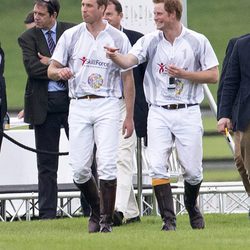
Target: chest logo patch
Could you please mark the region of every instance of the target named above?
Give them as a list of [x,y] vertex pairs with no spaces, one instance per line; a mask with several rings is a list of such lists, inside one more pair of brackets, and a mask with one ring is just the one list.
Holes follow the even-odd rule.
[[103,84],[103,79],[101,75],[96,73],[91,74],[88,78],[88,83],[91,87],[95,89],[99,89]]

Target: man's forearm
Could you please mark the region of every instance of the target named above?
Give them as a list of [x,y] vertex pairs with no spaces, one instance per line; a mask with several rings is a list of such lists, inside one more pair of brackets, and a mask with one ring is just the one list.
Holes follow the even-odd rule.
[[59,75],[60,67],[59,69],[57,65],[56,67],[56,63],[53,61],[52,61],[48,68],[48,75],[49,79],[56,81],[59,81],[61,79]]
[[36,46],[31,40],[27,38],[25,39],[21,37],[19,38],[18,39],[18,43],[22,51],[23,59],[23,63],[27,73],[29,77],[37,79],[42,79],[46,80],[48,79],[47,74],[47,70],[48,66],[41,63],[39,59],[38,54],[36,47]]
[[66,81],[75,76],[69,67],[65,67],[58,62],[54,60],[53,59],[48,69],[48,77],[53,80],[56,81],[62,80]]
[[218,67],[216,67],[214,68],[209,70],[192,72],[186,72],[186,76],[184,72],[184,76],[183,78],[187,79],[195,83],[217,83],[218,81],[219,76]]
[[115,52],[109,51],[107,48],[107,56],[115,63],[122,68],[125,69],[132,67],[138,64],[138,60],[134,55],[130,54],[126,54],[126,55],[118,53],[119,52]]
[[133,71],[131,70],[128,71],[123,73],[123,90],[125,102],[126,108],[126,117],[129,119],[133,119],[134,111],[135,93],[135,87],[133,75]]

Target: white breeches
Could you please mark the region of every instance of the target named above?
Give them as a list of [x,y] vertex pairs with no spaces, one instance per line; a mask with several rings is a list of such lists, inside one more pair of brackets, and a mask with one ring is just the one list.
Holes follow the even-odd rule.
[[135,217],[139,215],[139,211],[138,207],[133,188],[133,172],[134,167],[133,163],[133,159],[135,152],[136,141],[136,137],[135,130],[131,138],[124,139],[124,136],[122,134],[122,127],[126,112],[125,104],[124,100],[120,100],[121,115],[122,114],[120,121],[120,131],[119,140],[120,138],[119,146],[117,166],[117,183],[116,202],[115,206],[116,210],[122,212],[125,218],[127,219]]
[[199,105],[175,110],[167,110],[161,107],[151,106],[149,111],[148,120],[148,154],[150,165],[150,175],[154,178],[169,178],[170,176],[168,170],[168,161],[174,142],[176,148],[179,162],[182,168],[184,181],[185,180],[192,185],[196,185],[203,179],[202,160],[202,141],[203,129]]
[[70,104],[69,119],[69,164],[71,165],[73,172],[73,178],[76,183],[84,183],[89,180],[92,174],[91,171],[91,166],[93,158],[93,149],[94,143],[96,143],[97,149],[96,155],[98,178],[104,180],[111,180],[116,178],[117,171],[116,167],[119,137],[119,128],[120,112],[119,99],[115,98],[101,98],[97,99],[89,99],[71,100]]

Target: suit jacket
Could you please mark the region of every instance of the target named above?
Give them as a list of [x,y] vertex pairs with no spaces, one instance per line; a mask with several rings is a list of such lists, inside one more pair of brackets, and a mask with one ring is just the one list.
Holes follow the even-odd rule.
[[6,90],[5,79],[3,73],[4,75],[4,69],[5,59],[4,52],[0,46],[1,63],[0,61],[0,101],[1,99],[0,106],[0,127],[2,126],[4,117],[6,115],[7,109],[7,105]]
[[237,40],[233,48],[232,54],[229,60],[224,80],[220,103],[219,114],[218,119],[223,117],[232,119],[232,122],[234,131],[244,131],[248,125],[250,121],[250,36],[245,36]]
[[[134,77],[136,94],[135,99],[134,116],[135,130],[138,137],[146,137],[147,133],[147,123],[148,109],[148,105],[145,98],[143,87],[143,83],[144,75],[146,67],[146,63],[144,63],[133,69],[133,73]],[[131,30],[123,29],[123,31],[127,36],[132,46],[136,43],[137,40],[143,36],[144,35],[136,31]]]
[[[233,49],[234,46],[237,40],[244,37],[249,36],[250,34],[245,34],[245,35],[238,37],[233,38],[229,40],[226,50],[224,59],[223,61],[221,74],[218,88],[217,93],[217,118],[219,118],[220,108],[220,103],[222,92],[223,87],[226,73],[230,57],[232,53]],[[236,101],[237,103],[237,100]]]
[[[35,27],[25,31],[18,39],[19,46],[21,47],[23,56],[23,61],[28,77],[25,91],[24,104],[24,121],[33,125],[37,125],[42,124],[45,120],[47,115],[48,107],[48,87],[49,79],[47,75],[47,70],[48,66],[41,63],[37,54],[40,52],[43,56],[51,57],[47,42],[41,29]],[[56,39],[57,41],[65,30],[74,26],[74,24],[59,22],[57,22],[56,33]]]

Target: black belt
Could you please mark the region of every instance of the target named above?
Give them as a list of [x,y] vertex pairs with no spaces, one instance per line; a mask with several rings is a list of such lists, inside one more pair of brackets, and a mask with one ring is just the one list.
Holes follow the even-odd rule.
[[91,94],[92,95],[88,95],[77,97],[73,97],[70,99],[78,99],[76,100],[81,99],[94,99],[103,98],[107,98],[104,96],[95,95]]
[[172,110],[174,110],[184,108],[186,108],[197,105],[199,104],[197,103],[193,104],[171,104],[160,106],[161,107],[165,109]]

